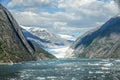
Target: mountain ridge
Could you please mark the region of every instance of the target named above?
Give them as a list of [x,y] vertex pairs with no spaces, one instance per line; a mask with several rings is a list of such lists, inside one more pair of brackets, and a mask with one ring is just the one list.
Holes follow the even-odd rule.
[[[71,37],[70,39],[69,37],[71,36],[67,36],[67,40],[66,38],[65,40],[65,35],[64,36],[60,35],[61,34],[56,34],[44,28],[36,27],[27,27],[21,26],[23,29],[22,30],[24,34],[27,39],[38,44],[39,45],[41,46],[39,47],[48,48],[53,48],[51,49],[56,48],[57,48],[61,46],[62,48],[62,46],[66,46],[67,44],[67,46],[71,44],[73,42]],[[37,37],[33,39],[34,36],[35,36]],[[29,33],[31,34],[33,35],[29,35]],[[63,39],[62,37],[63,37],[64,37]]]
[[71,46],[67,52],[69,54],[66,54],[66,57],[71,57],[86,58],[120,58],[120,53],[119,55],[120,50],[116,49],[120,47],[120,43],[119,45],[120,41],[120,17],[118,16],[117,16],[112,18],[103,25],[95,30],[88,33],[89,34],[83,35],[84,36],[78,38]]
[[[36,57],[40,55],[37,55],[41,52],[43,56],[44,54],[44,53],[52,56],[52,55],[42,49],[39,48],[39,50],[40,52],[37,51],[36,47],[25,38],[21,29],[16,21],[8,10],[0,4],[0,63],[9,63],[13,62],[14,63],[23,61],[27,61],[36,60]],[[54,55],[53,58],[55,58]]]

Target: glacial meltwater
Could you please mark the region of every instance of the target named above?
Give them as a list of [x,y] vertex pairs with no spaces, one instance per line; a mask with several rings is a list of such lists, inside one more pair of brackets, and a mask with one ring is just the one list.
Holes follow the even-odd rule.
[[56,60],[42,60],[40,61],[24,62],[16,64],[0,64],[0,80],[120,80],[120,60],[98,59],[60,59]]

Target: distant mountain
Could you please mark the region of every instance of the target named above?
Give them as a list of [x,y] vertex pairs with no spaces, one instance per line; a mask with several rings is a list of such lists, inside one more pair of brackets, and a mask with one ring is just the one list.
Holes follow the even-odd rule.
[[66,57],[71,57],[86,58],[120,58],[120,17],[119,15],[117,16],[112,18],[102,26],[94,30],[92,30],[84,35],[78,38],[71,46],[67,51]]
[[53,48],[51,49],[56,48],[57,48],[61,46],[71,45],[70,44],[74,41],[71,39],[65,39],[65,36],[64,38],[60,36],[62,36],[62,34],[60,35],[54,33],[44,28],[36,27],[28,27],[20,26],[23,28],[23,32],[27,39],[34,43],[35,44],[43,48]]
[[9,11],[0,4],[0,63],[14,63],[23,61],[27,61],[39,59],[46,59],[55,58],[54,56],[50,54],[46,51],[40,48],[39,48],[26,39],[23,34],[21,30],[21,29],[18,24],[13,17]]
[[43,47],[42,48],[56,56],[58,58],[64,58],[64,56],[66,53],[66,51],[70,45],[74,42],[75,38],[75,37],[70,35],[64,34],[56,34],[44,28],[36,27],[30,27],[20,26],[22,27],[22,31],[23,31],[25,37],[34,44],[39,47]]

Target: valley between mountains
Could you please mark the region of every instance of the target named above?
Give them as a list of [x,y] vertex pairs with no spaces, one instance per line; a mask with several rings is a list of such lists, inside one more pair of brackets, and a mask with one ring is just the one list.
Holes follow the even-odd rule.
[[18,24],[11,14],[6,8],[1,5],[0,6],[0,62],[3,63],[15,63],[25,61],[40,60],[44,60],[60,58],[106,58],[120,58],[120,17],[119,15],[114,17],[109,20],[103,25],[95,29],[89,31],[76,39],[76,37],[72,35],[66,34],[56,34],[53,32],[47,29],[38,27],[23,26],[21,25],[19,26]]

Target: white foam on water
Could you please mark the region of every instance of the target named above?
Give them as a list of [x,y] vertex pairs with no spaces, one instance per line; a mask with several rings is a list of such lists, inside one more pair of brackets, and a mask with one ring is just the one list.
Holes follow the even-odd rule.
[[74,77],[70,80],[77,80],[79,80]]
[[102,71],[97,71],[94,73],[101,74],[105,72]]
[[102,61],[105,62],[109,62],[111,60],[107,59],[103,59]]
[[97,63],[88,63],[88,65],[99,66],[101,64]]
[[89,74],[93,74],[93,72],[91,71],[89,71]]
[[112,66],[114,64],[110,63],[106,63],[108,64],[103,64],[103,66]]
[[44,77],[38,77],[34,80],[46,80],[46,78]]
[[48,76],[46,80],[54,80],[58,78],[54,76]]
[[109,70],[111,68],[105,67],[101,67],[102,70]]
[[115,60],[116,62],[120,62],[120,60]]

